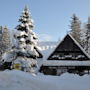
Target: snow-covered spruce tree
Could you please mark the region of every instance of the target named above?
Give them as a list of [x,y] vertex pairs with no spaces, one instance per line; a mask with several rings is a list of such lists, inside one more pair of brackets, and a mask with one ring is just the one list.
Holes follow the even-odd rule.
[[81,44],[81,23],[78,17],[74,14],[73,14],[70,27],[71,29],[70,34],[71,32],[71,34],[76,40],[78,42]]
[[85,48],[86,52],[90,55],[90,17],[88,17],[88,21],[86,25],[86,29],[85,27],[86,31],[86,35],[85,38],[86,36],[85,43]]
[[3,27],[1,25],[0,27],[0,61],[1,59],[3,50],[2,49],[2,31]]
[[12,49],[12,50],[8,52],[6,52],[3,56],[4,63],[5,62],[11,62],[11,68],[19,69],[27,72],[35,73],[35,69],[37,68],[37,63],[36,59],[39,55],[36,49],[37,47],[37,37],[33,31],[33,27],[34,27],[32,18],[31,17],[29,14],[27,7],[25,7],[22,13],[22,15],[19,20],[20,24],[16,27],[17,31],[14,36],[14,37],[16,41],[15,47],[14,45]]
[[5,26],[5,27],[0,26],[0,61],[1,59],[2,54],[6,52],[10,47],[11,46],[10,35],[9,29]]
[[86,46],[87,39],[86,38],[87,34],[86,36],[87,32],[87,27],[86,23],[83,23],[81,31],[81,42],[82,46],[86,51],[87,45]]
[[4,46],[2,47],[4,51],[4,52],[8,50],[11,46],[10,35],[9,29],[8,29],[6,25],[3,29],[2,38],[2,42]]

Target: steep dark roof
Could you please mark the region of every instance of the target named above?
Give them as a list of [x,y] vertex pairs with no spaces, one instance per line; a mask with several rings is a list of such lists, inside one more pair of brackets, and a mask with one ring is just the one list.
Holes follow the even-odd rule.
[[51,54],[49,55],[48,60],[90,60],[90,57],[89,56],[85,51],[75,39],[69,34],[67,34],[64,39],[60,42],[59,43]]

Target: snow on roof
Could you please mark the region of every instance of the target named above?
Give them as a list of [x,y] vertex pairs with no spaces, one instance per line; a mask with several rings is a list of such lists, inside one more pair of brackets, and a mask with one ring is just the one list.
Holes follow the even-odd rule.
[[56,60],[45,60],[47,61],[43,61],[43,65],[46,66],[90,66],[90,61],[70,61],[62,60],[64,61]]
[[38,46],[36,47],[35,47],[37,52],[38,52],[40,58],[43,58],[43,55],[41,51],[39,46]]
[[55,52],[56,48],[61,44],[59,43],[62,43],[68,34],[70,37],[74,42],[82,51],[90,60],[90,55],[89,57],[88,53],[85,52],[85,51],[78,42],[74,39],[70,33],[68,33],[63,39],[62,41],[58,42],[58,43],[55,49],[53,49],[51,53],[48,55],[47,60],[49,56],[50,57],[51,54]]

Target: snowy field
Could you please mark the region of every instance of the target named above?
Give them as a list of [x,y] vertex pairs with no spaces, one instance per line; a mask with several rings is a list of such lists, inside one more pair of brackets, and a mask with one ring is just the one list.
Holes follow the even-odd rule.
[[81,77],[77,75],[71,74],[69,74],[67,73],[60,76],[47,76],[40,74],[36,75],[38,76],[33,76],[28,73],[27,73],[20,71],[13,70],[11,71],[5,70],[7,71],[0,72],[0,90],[90,90],[90,76],[88,75],[81,76]]

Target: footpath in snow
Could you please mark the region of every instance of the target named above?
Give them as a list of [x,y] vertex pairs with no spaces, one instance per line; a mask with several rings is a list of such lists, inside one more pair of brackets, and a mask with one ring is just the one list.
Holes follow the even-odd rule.
[[69,74],[67,73],[60,76],[53,76],[38,74],[37,76],[33,76],[29,74],[31,73],[28,73],[20,71],[15,70],[9,71],[8,70],[0,72],[0,90],[90,90],[90,75],[79,76],[75,74],[76,75],[72,74]]

